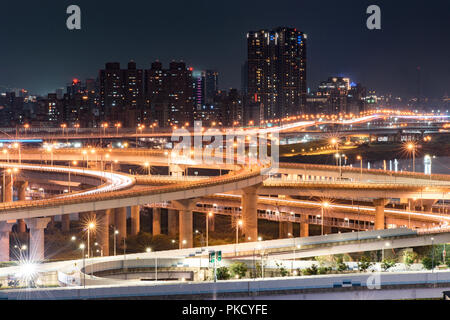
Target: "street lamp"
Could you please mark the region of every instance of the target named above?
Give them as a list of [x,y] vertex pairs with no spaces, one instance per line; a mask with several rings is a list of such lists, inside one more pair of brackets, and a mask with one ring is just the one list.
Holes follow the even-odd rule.
[[415,174],[415,159],[416,147],[417,149],[416,145],[412,142],[407,145],[407,149],[411,154],[412,152],[413,166],[413,171]]
[[116,134],[118,137],[119,133],[119,128],[121,128],[122,124],[121,123],[117,123],[115,124],[116,130]]
[[114,239],[113,237],[114,243],[114,256],[116,256],[116,247],[117,239],[116,241],[117,236],[119,233],[118,229],[117,231],[116,229],[114,232]]
[[83,150],[82,152],[83,158],[84,161],[84,156],[86,156],[86,168],[88,168],[88,154],[87,150]]
[[242,220],[238,220],[237,222],[236,231],[236,244],[238,244],[239,234],[239,230],[240,226],[242,229],[243,224],[243,221]]
[[321,234],[323,237],[324,233],[324,209],[328,208],[329,207],[329,203],[327,202],[323,202],[321,206]]
[[83,264],[83,271],[84,269],[83,276],[83,285],[85,289],[86,286],[86,278],[85,261],[85,245],[86,244],[82,243],[79,248],[82,250]]
[[92,222],[90,222],[87,227],[87,236],[88,234],[87,241],[87,252],[88,250],[87,255],[89,259],[90,257],[90,230],[94,230],[95,228],[95,224]]
[[[97,242],[93,245],[96,246],[100,247],[101,258],[102,256],[103,258],[103,246],[101,245]],[[98,250],[97,251],[98,253]]]
[[51,146],[47,146],[46,151],[50,153],[51,155],[51,166],[53,166],[53,147]]
[[21,164],[21,148],[20,144],[16,142],[16,143],[13,144],[13,148],[16,149],[18,149],[19,155],[19,164]]
[[206,247],[210,246],[209,245],[209,219],[213,217],[213,212],[209,212],[206,216]]
[[149,162],[145,162],[144,165],[145,168],[147,168],[148,172],[149,177],[151,172],[151,167]]
[[66,127],[67,129],[67,124],[61,124],[62,132],[63,138],[64,136],[64,131]]
[[301,245],[295,245],[295,239],[294,237],[294,241],[293,256],[293,260],[291,264],[291,273],[293,273],[293,265],[296,260],[296,248],[299,249],[301,249]]
[[432,246],[432,272],[434,272],[434,261],[435,257],[434,242],[434,238],[431,238]]
[[357,158],[358,161],[359,159],[360,163],[360,173],[361,177],[360,180],[362,180],[363,168],[363,160],[362,156],[358,155]]

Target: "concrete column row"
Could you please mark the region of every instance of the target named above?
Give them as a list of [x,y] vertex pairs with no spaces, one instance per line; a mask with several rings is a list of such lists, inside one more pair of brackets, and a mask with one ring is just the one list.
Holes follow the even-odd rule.
[[246,239],[251,239],[248,241],[257,241],[258,235],[258,228],[257,205],[258,196],[257,191],[259,186],[254,186],[243,189],[242,198],[242,204],[243,226],[243,233]]
[[[26,192],[29,186],[29,185],[28,181],[21,181],[18,188],[18,195],[19,201],[26,201]],[[17,231],[20,233],[25,233],[26,231],[26,224],[24,220],[23,219],[19,219],[17,222]]]
[[279,238],[282,239],[288,238],[293,236],[293,224],[292,222],[288,222],[282,221],[280,222],[279,223]]

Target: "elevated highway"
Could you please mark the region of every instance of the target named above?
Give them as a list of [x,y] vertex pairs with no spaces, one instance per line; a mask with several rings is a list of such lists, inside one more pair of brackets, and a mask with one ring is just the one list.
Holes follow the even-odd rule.
[[[105,229],[115,208],[116,223],[122,235],[126,236],[126,212],[123,208],[132,207],[132,234],[139,231],[139,206],[171,202],[171,206],[179,211],[180,225],[180,246],[192,247],[192,212],[197,210],[198,199],[204,199],[216,194],[228,193],[241,196],[241,215],[244,221],[244,235],[252,240],[258,237],[257,225],[259,205],[263,211],[274,205],[267,197],[258,202],[258,196],[270,195],[305,196],[327,199],[352,199],[373,201],[375,208],[365,210],[365,214],[372,217],[365,229],[373,228],[377,230],[385,229],[387,224],[406,225],[405,221],[412,218],[414,227],[427,226],[435,222],[437,230],[448,224],[448,218],[430,213],[410,212],[386,212],[385,206],[388,202],[399,200],[404,203],[412,199],[431,202],[426,204],[431,207],[436,200],[449,200],[450,177],[445,175],[425,175],[417,173],[397,173],[379,170],[362,170],[355,168],[341,168],[333,166],[303,165],[281,163],[278,171],[268,173],[265,167],[231,165],[229,174],[202,179],[194,178],[177,179],[155,185],[156,177],[150,176],[133,176],[110,171],[76,168],[36,165],[31,164],[5,163],[0,166],[6,169],[17,167],[22,170],[54,172],[56,174],[74,174],[95,177],[102,181],[97,188],[36,201],[5,202],[0,205],[0,220],[5,231],[12,222],[21,219],[28,221],[42,221],[45,226],[46,217],[76,213],[96,212],[104,219]],[[84,154],[78,150],[63,150],[52,152],[53,161],[69,162],[75,159],[85,160],[98,165],[103,168],[108,159],[111,165],[114,158],[120,158],[121,163],[141,163],[145,161],[150,165],[171,166],[171,155],[164,151],[151,151],[129,150],[122,151],[98,149]],[[21,161],[41,162],[45,160],[40,151],[31,149],[17,154]],[[195,166],[218,169],[225,168],[222,164],[191,163],[186,160],[186,167]],[[299,214],[299,220],[291,221],[305,225],[314,221],[319,222],[317,215],[301,220],[306,214]],[[292,213],[300,207],[308,207],[306,203],[288,203],[282,204]],[[343,221],[333,220],[326,222],[337,226]],[[101,237],[103,244],[110,238],[107,233]],[[347,214],[355,214],[354,210],[347,209]],[[266,215],[266,219],[273,218]]]

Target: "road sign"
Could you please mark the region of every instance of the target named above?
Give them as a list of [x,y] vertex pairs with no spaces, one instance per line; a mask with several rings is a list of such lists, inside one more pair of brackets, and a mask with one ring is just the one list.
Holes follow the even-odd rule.
[[209,255],[209,261],[210,263],[214,263],[215,259],[215,252],[210,252]]

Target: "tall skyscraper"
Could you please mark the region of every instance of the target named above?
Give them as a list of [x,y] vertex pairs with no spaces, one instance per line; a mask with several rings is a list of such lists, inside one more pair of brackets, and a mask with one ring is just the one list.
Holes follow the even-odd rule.
[[215,95],[216,95],[219,90],[219,74],[217,71],[211,70],[206,70],[205,75],[205,103],[208,104],[213,104]]
[[127,115],[124,120],[126,127],[136,127],[136,125],[142,121],[143,107],[144,102],[143,83],[143,70],[137,69],[135,61],[128,62],[128,68],[123,71],[123,89],[124,94],[123,101],[124,108]]
[[248,51],[248,75],[247,79],[248,101],[246,108],[259,108],[260,119],[251,119],[257,121],[284,117],[299,114],[305,111],[307,90],[306,81],[306,47],[307,35],[293,28],[281,27],[274,30],[263,30],[247,33]]
[[193,84],[193,88],[195,103],[196,110],[200,110],[205,104],[206,96],[206,72],[202,71],[198,71],[196,70],[192,72]]
[[127,69],[120,69],[120,63],[107,63],[105,69],[100,71],[99,75],[100,103],[104,121],[118,122],[127,127],[135,127],[137,123],[141,121],[144,107],[143,78],[143,70],[137,69],[135,61],[128,62]]
[[150,69],[145,71],[145,90],[146,102],[152,114],[152,118],[158,122],[160,126],[176,125],[179,127],[183,126],[186,122],[192,123],[194,111],[195,101],[193,89],[193,83],[192,68],[187,68],[184,62],[171,62],[168,69],[163,69],[161,62],[155,62]]
[[105,121],[110,121],[117,122],[121,120],[124,93],[123,92],[123,74],[120,68],[120,63],[114,62],[112,63],[106,63],[105,69],[99,71],[100,98],[101,111]]

